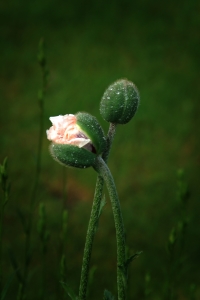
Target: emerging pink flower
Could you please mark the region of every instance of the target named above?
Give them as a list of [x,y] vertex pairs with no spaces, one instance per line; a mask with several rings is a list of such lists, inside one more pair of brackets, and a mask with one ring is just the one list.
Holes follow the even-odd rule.
[[62,144],[69,144],[77,146],[80,148],[83,147],[88,144],[91,144],[91,140],[82,132],[80,128],[77,124],[77,120],[75,115],[69,114],[63,116],[61,115],[54,117],[50,117],[50,121],[51,121],[53,126],[48,130],[46,131],[47,133],[47,139],[55,143]]

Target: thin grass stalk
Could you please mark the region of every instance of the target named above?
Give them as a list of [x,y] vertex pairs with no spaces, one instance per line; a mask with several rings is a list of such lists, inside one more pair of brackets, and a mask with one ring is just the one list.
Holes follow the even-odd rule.
[[65,209],[65,205],[67,200],[67,188],[66,184],[67,180],[67,169],[64,165],[63,167],[63,172],[62,176],[63,182],[63,196],[62,201],[63,199],[62,207],[63,205],[63,210]]
[[0,299],[2,298],[3,286],[3,279],[2,260],[2,246],[3,232],[3,228],[4,210],[5,206],[8,201],[10,187],[10,183],[8,182],[7,167],[7,158],[5,158],[2,165],[0,165],[0,181],[3,192],[3,196],[0,202]]
[[48,72],[46,66],[46,60],[44,54],[44,42],[42,38],[39,44],[38,61],[40,65],[42,72],[42,86],[38,94],[39,114],[39,125],[38,146],[36,160],[36,165],[34,181],[33,187],[30,200],[28,217],[26,229],[25,249],[24,260],[23,279],[23,283],[21,288],[20,286],[20,295],[19,300],[23,300],[24,298],[27,281],[28,277],[30,260],[31,242],[32,227],[33,219],[33,215],[36,202],[36,198],[41,170],[41,158],[42,144],[42,140],[44,128],[44,101],[47,83]]
[[3,222],[4,210],[3,201],[1,201],[0,206],[0,300],[2,295],[3,279],[2,264],[2,243],[3,227]]

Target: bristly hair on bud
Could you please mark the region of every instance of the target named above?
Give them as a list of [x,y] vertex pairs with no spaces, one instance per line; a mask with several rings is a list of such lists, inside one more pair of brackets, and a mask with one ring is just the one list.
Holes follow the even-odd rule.
[[125,124],[129,122],[133,117],[137,111],[140,99],[139,92],[137,88],[134,83],[125,79],[120,79],[115,82],[108,87],[105,92],[101,100],[100,107],[100,112],[103,118],[107,121],[111,123],[120,124]]
[[53,125],[47,132],[47,137],[52,143],[50,146],[50,152],[55,160],[64,165],[74,167],[82,168],[86,168],[94,165],[97,155],[101,155],[104,150],[106,146],[106,139],[104,135],[103,131],[96,118],[91,115],[87,113],[80,112],[75,115],[70,114],[62,116],[50,117],[50,121],[51,121]]

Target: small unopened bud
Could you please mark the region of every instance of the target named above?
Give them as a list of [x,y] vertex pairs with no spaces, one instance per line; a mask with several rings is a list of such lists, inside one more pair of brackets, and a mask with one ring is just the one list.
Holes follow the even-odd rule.
[[136,112],[138,107],[140,97],[138,90],[135,85],[131,82],[125,79],[122,79],[115,82],[106,89],[108,90],[105,91],[100,104],[100,112],[103,118],[107,121],[111,123],[120,124],[126,124],[132,119]]
[[106,144],[106,140],[103,131],[96,118],[91,115],[87,113],[79,113],[75,115],[70,114],[62,116],[53,117],[49,118],[53,125],[47,132],[47,138],[53,142],[50,147],[50,151],[54,159],[63,164],[67,166],[82,168],[86,168],[94,165],[97,155],[99,155],[104,151]]

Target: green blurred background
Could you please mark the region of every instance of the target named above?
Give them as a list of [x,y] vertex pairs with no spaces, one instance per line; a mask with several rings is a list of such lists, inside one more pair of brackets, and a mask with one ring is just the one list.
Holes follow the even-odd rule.
[[[109,161],[109,165],[117,185],[127,233],[127,243],[131,251],[143,250],[143,254],[131,265],[129,299],[144,299],[144,276],[148,270],[151,274],[153,292],[152,299],[162,299],[162,292],[167,262],[166,245],[169,233],[177,220],[176,172],[178,168],[184,167],[191,194],[187,212],[190,219],[186,243],[186,258],[185,268],[178,286],[178,299],[187,299],[190,283],[200,283],[199,260],[200,242],[199,231],[200,156],[199,147],[200,125],[199,119],[200,107],[200,92],[199,77],[200,49],[199,38],[200,26],[199,1],[174,1],[170,0],[166,2],[142,0],[88,1],[79,0],[71,1],[52,0],[18,1],[10,0],[0,2],[0,45],[1,49],[0,62],[0,99],[1,103],[0,116],[0,161],[7,155],[9,160],[9,172],[12,186],[9,204],[7,205],[4,223],[4,262],[3,267],[6,277],[13,272],[9,260],[8,249],[12,248],[16,254],[18,261],[22,261],[24,237],[21,224],[16,212],[17,207],[26,212],[31,192],[35,169],[39,125],[38,90],[41,86],[41,71],[37,63],[38,42],[42,36],[46,42],[46,53],[50,75],[45,104],[45,129],[50,127],[49,116],[86,111],[96,116],[106,132],[109,124],[102,120],[99,111],[99,101],[108,85],[120,78],[127,78],[135,83],[140,91],[141,103],[137,114],[129,124],[118,127]],[[68,280],[76,291],[78,287],[84,242],[93,196],[96,178],[94,170],[67,169],[67,196],[64,200],[69,213],[68,230],[68,243],[66,251]],[[57,299],[60,292],[58,273],[60,220],[63,200],[63,168],[52,160],[48,152],[49,143],[44,132],[43,139],[41,180],[37,199],[45,203],[47,211],[47,224],[51,234],[47,259],[49,271],[47,278],[48,299]],[[103,288],[107,288],[116,293],[115,274],[116,259],[115,248],[115,232],[109,199],[106,195],[107,203],[101,218],[93,250],[92,265],[97,267],[91,289],[91,299],[102,299]],[[40,257],[39,242],[35,225],[33,241],[33,258],[32,267],[34,271],[29,286],[29,299],[38,297],[32,292],[39,288]],[[14,277],[10,289],[10,300],[17,289],[18,282]],[[37,210],[34,217],[37,224]]]

